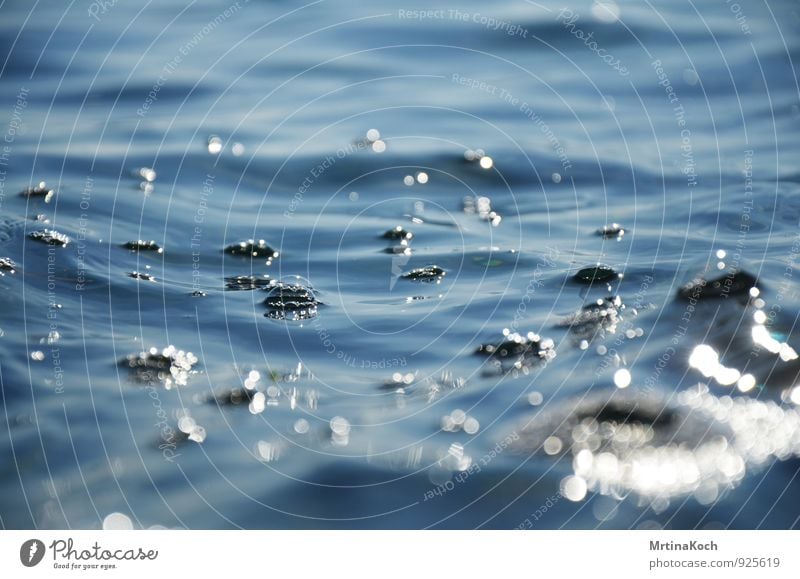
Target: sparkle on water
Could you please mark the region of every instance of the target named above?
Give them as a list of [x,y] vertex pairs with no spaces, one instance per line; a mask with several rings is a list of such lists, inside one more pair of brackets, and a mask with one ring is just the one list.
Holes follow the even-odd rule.
[[[692,495],[703,505],[743,479],[748,468],[756,468],[772,459],[783,460],[800,455],[800,412],[782,407],[772,401],[762,401],[744,397],[714,396],[706,386],[701,384],[677,394],[675,407],[653,406],[653,424],[643,423],[633,417],[633,408],[604,416],[602,410],[598,416],[575,421],[556,413],[548,419],[535,417],[521,430],[520,447],[532,450],[540,448],[548,455],[571,453],[574,474],[564,479],[561,489],[565,497],[574,501],[583,500],[589,491],[621,499],[631,492],[643,498],[657,511],[666,509],[671,498]],[[545,435],[537,442],[538,432],[547,432],[549,425],[556,425],[569,439],[555,433]],[[673,418],[673,412],[681,413]]]

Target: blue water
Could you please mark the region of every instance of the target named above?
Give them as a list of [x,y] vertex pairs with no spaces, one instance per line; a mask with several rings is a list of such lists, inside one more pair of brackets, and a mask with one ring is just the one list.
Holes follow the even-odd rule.
[[[4,528],[99,528],[110,513],[123,513],[137,529],[155,526],[198,528],[798,528],[800,435],[797,345],[800,208],[800,93],[795,66],[800,53],[800,16],[795,2],[577,2],[428,3],[241,2],[3,3],[0,8],[0,255],[17,264],[0,279],[0,380],[2,384],[0,523]],[[311,288],[319,306],[267,309],[264,290],[231,291],[224,280],[246,274]],[[678,289],[697,276],[732,280],[744,271],[759,280],[740,287],[681,299]],[[502,343],[504,328],[533,338],[533,353],[501,359],[474,354],[480,346]],[[570,329],[570,314],[611,295],[622,300],[601,322]],[[253,238],[280,253],[273,261],[225,253],[222,248]],[[170,346],[181,352],[149,374],[126,357]],[[623,276],[587,286],[573,280],[577,270],[602,262]],[[433,264],[445,271],[438,283],[408,280],[403,274]],[[29,235],[46,227],[71,238],[65,247],[47,245]],[[414,234],[406,246],[380,236],[399,225]],[[52,199],[17,194],[42,181],[55,191]],[[164,252],[126,250],[122,243],[154,240]],[[617,222],[626,234],[601,237],[596,229]]]

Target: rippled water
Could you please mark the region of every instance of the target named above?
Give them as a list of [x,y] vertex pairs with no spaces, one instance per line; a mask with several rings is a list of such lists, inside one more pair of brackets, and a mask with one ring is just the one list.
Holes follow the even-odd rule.
[[800,97],[795,71],[800,24],[796,2],[576,2],[569,5],[529,2],[423,4],[316,2],[242,2],[2,4],[0,84],[0,373],[3,409],[0,525],[8,528],[125,526],[303,528],[715,528],[798,527],[800,453],[797,262],[800,251]]

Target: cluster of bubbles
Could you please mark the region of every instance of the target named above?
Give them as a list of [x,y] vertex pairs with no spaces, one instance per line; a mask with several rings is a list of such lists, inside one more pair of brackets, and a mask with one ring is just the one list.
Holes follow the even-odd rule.
[[[207,149],[209,154],[216,155],[221,153],[224,147],[224,142],[218,135],[210,135],[207,139]],[[238,157],[244,154],[245,150],[245,146],[239,142],[234,142],[231,146],[231,152],[234,156]]]
[[404,185],[409,187],[414,185],[419,184],[423,185],[428,183],[429,179],[429,175],[425,172],[420,171],[414,175],[406,175],[403,179]]
[[183,409],[178,420],[178,430],[185,435],[188,440],[199,443],[205,442],[206,437],[206,429],[198,424],[194,418],[191,415],[188,409]]
[[154,346],[147,351],[129,355],[124,362],[133,370],[141,381],[151,381],[154,372],[156,378],[161,381],[166,389],[187,385],[189,377],[196,372],[193,367],[199,360],[193,353],[178,349],[171,344],[160,351]]
[[463,212],[470,214],[477,214],[482,220],[487,221],[493,226],[497,226],[501,223],[502,218],[492,207],[490,198],[485,196],[480,196],[476,198],[472,197],[465,197],[462,202]]
[[486,169],[491,169],[494,164],[493,159],[485,153],[484,149],[477,149],[475,150],[469,149],[464,152],[464,159],[469,162],[478,162],[481,168]]
[[461,409],[456,409],[448,414],[441,417],[441,429],[446,432],[458,432],[463,430],[466,434],[473,435],[477,433],[480,427],[479,421],[475,418],[469,415]]
[[133,177],[139,179],[139,189],[147,195],[152,193],[154,189],[154,183],[157,177],[156,171],[151,167],[144,166],[136,169],[132,172]]
[[37,186],[29,187],[23,190],[20,194],[21,195],[28,198],[42,198],[45,203],[49,203],[55,195],[55,191],[47,186],[45,181],[41,181]]
[[370,146],[373,152],[378,153],[383,153],[386,149],[386,145],[385,141],[381,140],[380,130],[372,128],[367,131],[366,136],[366,141]]
[[346,446],[349,444],[351,429],[351,424],[346,418],[339,416],[335,416],[330,420],[329,425],[331,433],[331,443],[335,446]]
[[55,230],[47,229],[32,231],[29,235],[30,238],[44,243],[48,245],[53,245],[65,247],[70,243],[70,238],[65,234],[63,234]]

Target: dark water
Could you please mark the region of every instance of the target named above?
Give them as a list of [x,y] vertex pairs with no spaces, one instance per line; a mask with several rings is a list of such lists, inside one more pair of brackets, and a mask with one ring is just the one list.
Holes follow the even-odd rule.
[[[384,528],[789,528],[798,526],[800,432],[797,339],[800,232],[800,97],[794,64],[800,53],[797,2],[633,2],[609,5],[521,2],[440,4],[421,20],[426,3],[242,2],[3,3],[0,7],[0,133],[0,256],[14,261],[0,278],[2,411],[1,525],[7,528],[99,528],[109,513],[124,513],[135,527]],[[574,274],[601,262],[615,270],[607,279],[581,284]],[[49,245],[31,235],[48,228],[70,237],[67,246]],[[257,257],[222,251],[253,238]],[[17,194],[44,180],[54,196]],[[122,247],[135,240],[154,241],[163,251]],[[597,235],[596,229],[617,222],[625,234]],[[398,225],[414,237],[382,238]],[[709,284],[681,288],[701,275]]]

